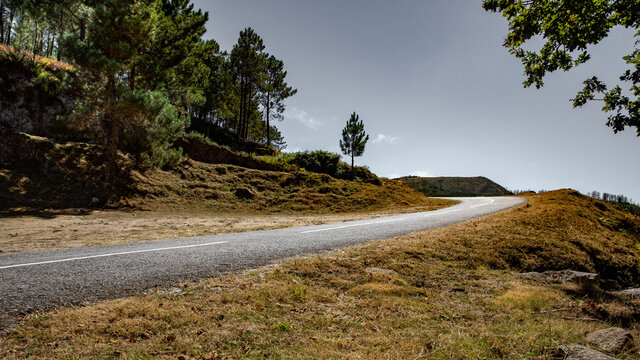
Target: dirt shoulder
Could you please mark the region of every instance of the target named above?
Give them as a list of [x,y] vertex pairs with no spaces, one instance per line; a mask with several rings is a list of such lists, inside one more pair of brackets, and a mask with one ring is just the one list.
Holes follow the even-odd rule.
[[40,212],[36,214],[0,218],[3,230],[0,234],[0,254],[52,250],[93,246],[109,245],[166,239],[272,229],[331,223],[372,218],[404,213],[435,210],[446,205],[399,208],[385,211],[333,214],[306,214],[302,215],[286,214],[267,215],[246,213],[242,214],[221,214],[208,212],[124,211],[109,210],[105,211],[81,211],[83,210]]

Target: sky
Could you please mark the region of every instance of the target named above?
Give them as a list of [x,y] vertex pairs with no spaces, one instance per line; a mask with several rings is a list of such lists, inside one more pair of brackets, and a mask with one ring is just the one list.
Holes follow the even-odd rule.
[[570,71],[550,74],[541,89],[523,87],[524,76],[521,63],[502,46],[508,23],[498,14],[485,12],[477,0],[194,0],[195,6],[209,12],[210,18],[205,37],[215,39],[223,50],[231,50],[241,30],[251,26],[264,40],[266,51],[284,61],[288,84],[299,92],[287,101],[284,121],[276,124],[285,138],[287,151],[324,150],[339,153],[339,137],[351,113],[356,112],[363,121],[370,138],[363,156],[356,159],[356,164],[367,166],[378,175],[392,178],[409,175],[426,176],[485,176],[512,190],[547,190],[571,188],[584,192],[597,191],[626,195],[640,202],[640,140],[632,129],[616,134],[605,125],[607,116],[596,102],[574,110],[571,101],[586,79],[594,75],[613,83],[627,67],[621,58],[633,50],[633,32],[616,28],[602,43],[591,49],[592,60]]

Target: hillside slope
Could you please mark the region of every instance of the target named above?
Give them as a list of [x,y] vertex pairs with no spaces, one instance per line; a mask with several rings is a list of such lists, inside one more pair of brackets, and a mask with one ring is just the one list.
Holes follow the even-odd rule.
[[510,195],[509,191],[503,187],[487,178],[483,177],[419,177],[410,176],[397,179],[404,182],[411,187],[429,196],[495,196]]
[[428,210],[454,203],[443,199],[430,199],[399,181],[382,179],[378,185],[336,179],[327,175],[304,171],[281,172],[250,169],[233,165],[221,164],[209,164],[190,160],[179,168],[173,171],[153,170],[142,173],[136,171],[132,172],[134,182],[133,193],[117,204],[145,209],[197,209],[217,211],[233,211],[270,213],[291,212],[311,212],[324,213],[355,212],[411,207],[419,207]]
[[427,210],[444,206],[453,202],[428,198],[399,181],[382,179],[378,185],[337,179],[327,175],[298,170],[292,171],[267,171],[225,164],[211,164],[190,160],[171,170],[154,169],[145,171],[134,170],[128,157],[121,154],[119,183],[115,186],[117,193],[113,194],[106,190],[110,188],[103,179],[104,154],[99,146],[76,142],[58,143],[49,139],[11,131],[0,127],[0,136],[4,139],[0,145],[0,211],[16,212],[50,208],[69,208],[105,206],[112,208],[130,208],[152,210],[248,212],[260,213],[307,212],[327,213],[368,211],[398,208],[420,208]]

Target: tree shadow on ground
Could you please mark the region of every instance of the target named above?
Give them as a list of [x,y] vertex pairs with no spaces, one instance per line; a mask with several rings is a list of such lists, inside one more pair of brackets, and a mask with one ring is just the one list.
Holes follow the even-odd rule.
[[46,171],[30,166],[23,166],[18,168],[6,169],[0,168],[0,218],[4,218],[24,216],[35,216],[43,218],[54,218],[61,215],[86,215],[103,204],[103,200],[99,198],[94,186],[81,183],[69,177],[48,175]]

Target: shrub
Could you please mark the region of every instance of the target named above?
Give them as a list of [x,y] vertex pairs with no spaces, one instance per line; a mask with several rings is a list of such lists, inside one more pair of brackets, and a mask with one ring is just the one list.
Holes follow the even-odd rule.
[[145,167],[173,167],[179,164],[184,158],[181,149],[172,148],[173,143],[184,134],[189,121],[188,115],[174,107],[161,92],[146,92],[130,92],[119,105],[122,109],[122,114],[126,114],[127,123],[125,125],[125,146],[127,150],[135,154],[139,164]]
[[338,177],[338,173],[340,160],[340,156],[341,155],[319,150],[314,152],[309,151],[286,154],[283,155],[285,162],[307,170],[307,171],[327,174],[333,177]]

